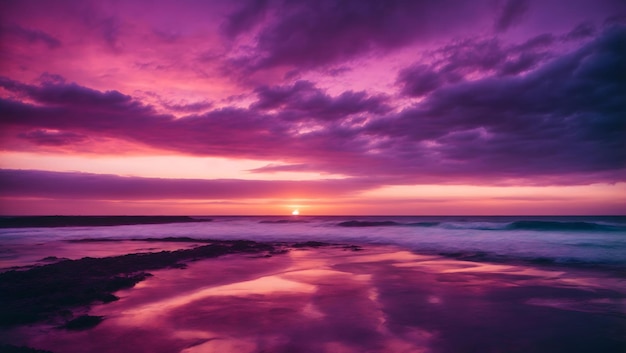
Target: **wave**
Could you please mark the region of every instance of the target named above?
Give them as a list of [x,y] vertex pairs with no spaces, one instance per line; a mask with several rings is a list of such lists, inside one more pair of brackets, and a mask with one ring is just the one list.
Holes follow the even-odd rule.
[[605,241],[604,243],[599,243],[585,242],[575,243],[571,244],[572,246],[584,248],[591,248],[608,249],[612,249],[619,248],[625,245],[623,244],[625,243],[617,242],[609,242]]
[[404,223],[392,221],[359,221],[354,220],[350,221],[347,221],[336,224],[339,226],[346,227],[378,227],[385,226],[383,227],[392,226],[399,226],[422,227],[432,227],[436,226],[440,224],[440,222],[422,222]]
[[[626,267],[624,261],[616,259],[586,258],[563,256],[529,256],[509,254],[502,254],[485,251],[433,251],[429,252],[423,252],[463,261],[482,262],[487,263],[518,264],[568,266],[576,266],[590,268],[618,270],[623,271]],[[420,254],[420,251],[415,252]]]
[[[391,226],[404,227],[422,227],[462,230],[507,231],[521,230],[536,231],[626,231],[626,225],[601,223],[582,221],[555,221],[533,220],[524,220],[509,222],[476,222],[468,221],[450,222],[426,221],[407,223],[388,220],[367,221],[363,220],[351,220],[338,223],[335,225],[343,227],[387,227]],[[263,223],[271,223],[267,221]]]
[[525,230],[548,231],[615,231],[624,230],[625,228],[620,226],[596,223],[592,222],[575,221],[573,222],[545,221],[533,221],[526,220],[520,221],[513,222],[507,225],[506,229],[511,230]]
[[358,221],[352,220],[354,221],[347,221],[339,223],[338,222],[338,226],[347,227],[369,227],[390,226],[399,226],[403,224],[401,223],[400,223],[392,221]]
[[281,220],[262,220],[258,222],[261,224],[282,224],[301,223],[309,223],[309,221],[303,220],[288,220],[285,219]]
[[415,223],[410,223],[406,224],[407,226],[418,227],[433,227],[437,226],[441,224],[440,222],[413,222]]

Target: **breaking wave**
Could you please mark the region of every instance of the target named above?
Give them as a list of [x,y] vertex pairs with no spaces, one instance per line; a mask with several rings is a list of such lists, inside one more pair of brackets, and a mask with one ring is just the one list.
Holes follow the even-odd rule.
[[338,223],[337,226],[346,227],[387,227],[391,226],[406,227],[437,227],[447,229],[497,230],[499,231],[506,230],[548,231],[626,231],[626,225],[611,224],[580,221],[551,221],[529,220],[523,220],[511,222],[414,222],[406,223],[389,220],[371,221],[353,220]]
[[546,221],[517,221],[509,224],[505,229],[516,230],[526,230],[549,231],[616,231],[623,230],[626,228],[615,225],[612,225],[589,222],[568,222]]

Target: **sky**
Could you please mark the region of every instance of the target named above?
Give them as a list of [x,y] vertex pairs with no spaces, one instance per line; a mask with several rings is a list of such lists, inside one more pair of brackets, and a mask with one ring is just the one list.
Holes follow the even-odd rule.
[[0,3],[0,215],[87,214],[287,215],[297,208],[305,215],[626,215],[626,2],[619,0],[483,0],[467,1],[341,0],[83,1],[5,0]]

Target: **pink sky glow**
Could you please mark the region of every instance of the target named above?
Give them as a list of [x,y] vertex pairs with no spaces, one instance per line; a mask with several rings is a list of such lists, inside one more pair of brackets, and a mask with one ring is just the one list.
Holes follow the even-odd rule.
[[0,214],[92,214],[287,215],[297,208],[302,215],[336,214],[401,215],[626,214],[626,50],[626,4],[619,0],[590,0],[560,1],[514,0],[443,1],[359,0],[115,1],[59,1],[5,0],[0,5]]

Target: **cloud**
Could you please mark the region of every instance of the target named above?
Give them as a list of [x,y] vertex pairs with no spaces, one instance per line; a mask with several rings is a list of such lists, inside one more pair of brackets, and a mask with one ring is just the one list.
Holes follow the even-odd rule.
[[498,32],[503,32],[510,28],[513,25],[519,23],[528,10],[529,9],[529,5],[527,0],[506,0],[504,4],[500,8],[494,23],[494,29]]
[[[105,137],[132,141],[155,147],[191,154],[247,158],[273,158],[296,159],[335,154],[333,158],[348,158],[360,145],[352,141],[344,141],[336,139],[349,138],[352,133],[349,126],[342,126],[338,121],[309,125],[289,122],[316,118],[319,113],[319,119],[341,119],[341,113],[366,113],[368,109],[378,109],[378,98],[367,98],[362,94],[349,92],[333,98],[310,86],[306,89],[313,93],[319,106],[299,95],[290,98],[285,101],[283,110],[273,113],[254,107],[248,109],[231,107],[214,109],[200,115],[194,114],[178,118],[172,115],[157,113],[155,109],[116,91],[101,92],[71,83],[28,85],[4,78],[0,80],[0,86],[21,96],[29,101],[34,100],[36,104],[25,103],[14,100],[0,99],[0,108],[4,113],[0,123],[4,131],[3,147],[8,148],[13,144],[11,133],[23,134],[36,129],[57,130],[93,137]],[[19,148],[20,144],[15,142],[15,148]]]
[[268,164],[268,165],[250,170],[248,171],[255,173],[266,173],[287,172],[291,172],[308,171],[311,167],[305,164],[290,164],[286,165]]
[[516,75],[530,70],[551,57],[547,47],[556,40],[552,34],[543,34],[530,39],[519,45],[504,45],[498,38],[474,39],[457,40],[433,51],[429,54],[435,59],[429,64],[424,64],[420,61],[400,71],[395,83],[401,88],[401,93],[408,96],[415,97],[424,96],[445,85],[458,83],[478,75],[482,76],[487,75]]
[[245,34],[247,38],[255,38],[238,47],[251,53],[239,57],[236,63],[253,70],[282,66],[296,66],[300,69],[316,67],[347,59],[378,49],[388,50],[401,47],[419,39],[429,39],[435,37],[444,31],[470,24],[478,14],[471,5],[450,1],[431,1],[377,0],[371,1],[347,0],[338,2],[333,0],[269,1],[249,1],[231,15],[223,26],[225,34],[233,40]]
[[349,195],[372,187],[372,183],[364,180],[342,179],[307,181],[269,181],[224,179],[210,180],[188,179],[169,179],[130,177],[111,175],[69,172],[56,172],[32,170],[20,170],[0,169],[0,197],[32,197],[62,199],[136,200],[184,199],[197,200],[244,199],[267,198],[324,198]]
[[[2,146],[5,150],[21,150],[27,142],[50,149],[59,146],[81,152],[85,141],[114,139],[187,154],[276,161],[279,166],[268,166],[265,171],[296,170],[321,172],[368,178],[382,184],[438,183],[571,184],[625,180],[626,157],[625,132],[624,74],[626,27],[618,26],[604,30],[594,39],[565,54],[543,52],[556,38],[548,35],[533,38],[519,45],[503,45],[495,40],[456,41],[440,50],[440,56],[430,64],[416,65],[400,71],[398,85],[404,94],[422,99],[401,109],[393,96],[372,95],[365,91],[347,91],[331,95],[311,81],[302,80],[291,84],[256,87],[250,105],[213,108],[204,113],[181,116],[160,113],[154,108],[118,91],[99,91],[54,77],[37,84],[27,84],[6,78],[0,79],[0,86],[13,95],[12,99],[0,99]],[[473,54],[471,48],[484,49],[483,53]]]
[[[412,65],[400,70],[396,82],[404,95],[415,97],[423,96],[445,85],[458,83],[465,80],[475,80],[477,76],[481,77],[490,76],[508,76],[517,75],[531,70],[559,55],[561,48],[554,45],[558,43],[557,36],[550,33],[544,33],[533,37],[519,44],[506,44],[497,37],[457,39],[425,54],[429,59],[425,65],[421,60]],[[560,37],[565,38],[572,32]]]
[[404,69],[399,73],[397,81],[402,87],[402,93],[409,96],[417,97],[425,95],[440,87],[443,83],[445,79],[441,73],[437,72],[427,65],[419,64]]
[[298,81],[292,85],[268,87],[264,86],[255,89],[258,99],[252,106],[253,109],[267,110],[272,109],[281,109],[284,117],[288,119],[337,120],[343,119],[353,114],[363,113],[382,114],[390,110],[387,104],[388,98],[382,95],[370,96],[364,91],[357,92],[347,91],[336,97],[331,97],[312,83],[308,81]]
[[[44,77],[44,82],[39,86],[23,84],[0,76],[0,86],[10,91],[35,100],[40,103],[52,106],[66,106],[87,108],[90,109],[118,107],[126,107],[129,105],[139,105],[133,101],[131,97],[114,90],[102,92],[84,87],[73,83],[68,84],[61,78],[48,75]],[[52,76],[55,80],[47,79]]]
[[[0,123],[5,129],[5,134],[15,130],[22,134],[35,129],[57,130],[71,132],[85,136],[124,139],[145,144],[150,146],[192,154],[248,158],[267,158],[293,160],[316,158],[328,160],[352,158],[356,161],[361,159],[357,155],[364,143],[353,140],[355,132],[350,124],[363,120],[367,116],[387,111],[386,98],[382,96],[369,96],[364,92],[346,92],[334,97],[327,94],[310,83],[302,81],[291,86],[257,88],[258,100],[247,109],[231,107],[214,109],[202,114],[191,114],[179,118],[166,114],[159,114],[152,108],[116,91],[100,92],[73,84],[61,83],[34,85],[28,85],[4,78],[0,80],[0,86],[38,103],[36,105],[9,100],[0,100],[0,106],[6,114]],[[3,144],[7,149],[12,138],[8,135]]]
[[[519,45],[511,45],[505,46],[498,38],[492,38],[481,40],[467,40],[445,47],[440,51],[444,59],[441,69],[441,72],[456,80],[460,80],[474,73],[484,74],[485,73],[516,74],[534,67],[547,57],[545,47],[553,41],[553,36],[549,34],[544,34],[530,39]],[[513,66],[517,70],[512,70]]]
[[[544,33],[531,38],[519,45],[512,47],[512,51],[522,52],[526,52],[530,50],[534,50],[546,48],[554,43],[556,39],[554,35],[550,33]],[[572,31],[576,31],[576,27],[575,29]]]
[[421,103],[396,115],[373,122],[366,127],[371,136],[384,137],[386,153],[390,155],[397,151],[398,161],[416,165],[428,166],[427,171],[462,177],[471,168],[484,177],[516,178],[523,175],[530,176],[568,175],[578,173],[605,173],[604,181],[623,180],[626,166],[626,103],[620,97],[626,96],[625,52],[621,43],[626,42],[626,27],[615,27],[604,32],[602,36],[573,52],[554,59],[522,77],[496,76],[445,86],[434,91]]
[[71,11],[79,20],[87,33],[86,34],[99,41],[101,41],[110,49],[116,52],[123,48],[123,37],[127,34],[122,31],[128,25],[130,21],[125,21],[120,15],[116,13],[115,9],[109,6],[105,6],[97,1],[86,1],[80,6],[74,6],[69,9],[62,5],[58,7],[53,6],[52,11]]
[[58,146],[71,145],[78,144],[86,140],[86,136],[70,132],[58,131],[51,131],[43,129],[38,129],[31,131],[18,134],[18,137],[27,140],[32,143],[37,145]]
[[578,25],[573,29],[565,35],[564,34],[563,39],[569,41],[573,40],[577,40],[589,37],[595,34],[596,30],[595,26],[589,22],[585,22]]
[[32,29],[26,28],[16,25],[10,25],[8,26],[4,26],[0,28],[0,33],[6,36],[8,35],[31,44],[41,43],[45,45],[50,49],[55,49],[60,48],[62,44],[60,40],[43,31],[36,29]]
[[229,15],[227,20],[222,25],[222,29],[227,36],[231,37],[235,37],[244,32],[248,31],[263,20],[267,12],[268,12],[269,0],[250,0],[245,2],[241,8]]
[[537,64],[544,60],[548,56],[543,53],[522,53],[515,58],[506,61],[502,63],[498,69],[498,73],[502,75],[516,75],[530,70],[537,66]]
[[213,107],[213,102],[205,101],[189,103],[184,102],[176,103],[161,101],[161,105],[167,109],[173,111],[187,113],[198,112],[207,110]]

